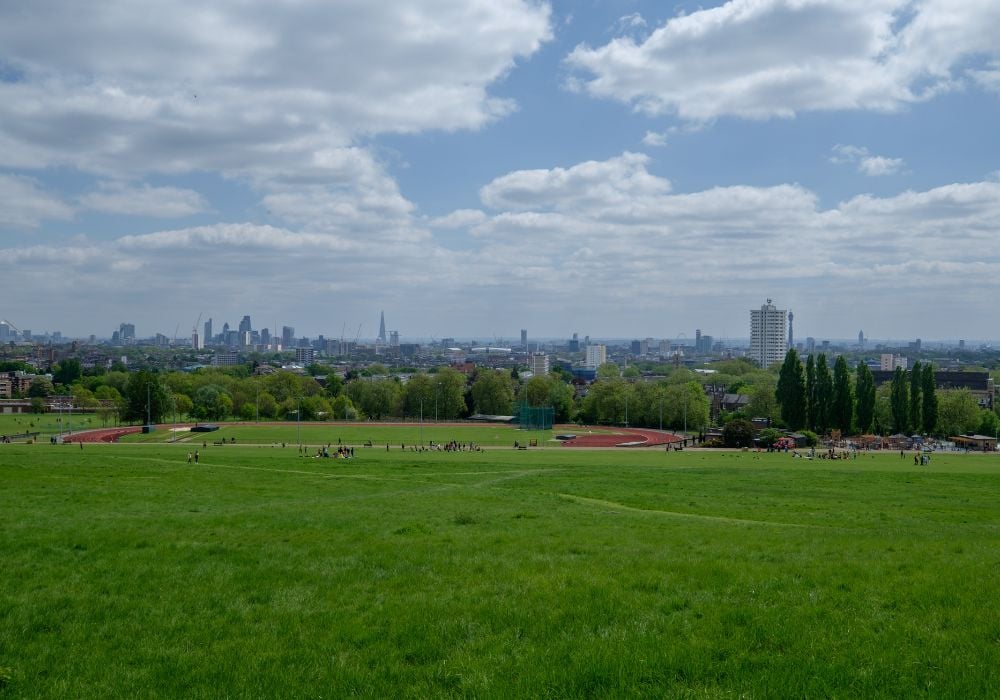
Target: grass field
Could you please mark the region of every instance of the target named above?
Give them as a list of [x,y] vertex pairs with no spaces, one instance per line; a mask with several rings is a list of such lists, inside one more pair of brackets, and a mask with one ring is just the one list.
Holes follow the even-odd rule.
[[203,449],[199,466],[186,464],[187,445],[0,445],[0,697],[642,697],[999,697],[1000,681],[1000,460],[994,455],[938,455],[923,469],[893,454],[834,463],[743,453],[547,450],[444,454],[359,449],[354,461],[298,458],[294,449],[236,445]]
[[237,444],[278,444],[297,445],[300,438],[304,445],[337,445],[339,440],[345,444],[359,446],[370,440],[376,445],[384,447],[387,443],[398,449],[402,445],[427,444],[431,441],[444,444],[453,440],[487,446],[512,446],[514,441],[526,444],[533,439],[540,444],[553,443],[555,433],[551,430],[541,431],[522,431],[509,424],[450,424],[420,423],[398,424],[286,422],[267,424],[239,423],[235,424],[219,423],[220,429],[210,433],[171,432],[167,426],[159,426],[153,433],[128,435],[122,438],[122,442],[162,443],[171,441],[188,442],[193,445],[236,438]]

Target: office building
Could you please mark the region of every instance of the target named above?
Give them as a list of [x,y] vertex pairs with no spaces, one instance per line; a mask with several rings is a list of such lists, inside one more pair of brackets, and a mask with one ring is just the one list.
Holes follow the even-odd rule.
[[294,345],[295,331],[293,327],[283,326],[282,330],[281,343],[284,348],[289,348]]
[[751,336],[749,357],[758,363],[761,367],[766,368],[783,361],[787,347],[787,311],[778,309],[773,305],[772,300],[768,299],[766,304],[762,305],[759,310],[751,310]]

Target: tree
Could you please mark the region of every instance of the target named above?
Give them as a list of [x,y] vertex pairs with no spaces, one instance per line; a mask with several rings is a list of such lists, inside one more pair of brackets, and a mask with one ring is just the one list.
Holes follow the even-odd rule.
[[466,412],[466,405],[465,396],[467,385],[467,379],[465,375],[453,368],[442,368],[434,375],[435,393],[435,416],[447,420],[462,417]]
[[936,382],[934,369],[932,363],[928,362],[923,365],[921,385],[922,391],[922,425],[924,433],[929,435],[934,433],[937,426],[938,414],[938,401],[936,393]]
[[433,380],[428,374],[421,372],[411,376],[403,388],[401,407],[403,416],[414,418],[433,415],[435,387]]
[[857,426],[860,433],[867,433],[871,431],[874,423],[876,395],[873,375],[867,364],[863,361],[857,366],[855,389]]
[[598,367],[596,371],[596,378],[599,380],[603,380],[619,378],[621,375],[621,371],[617,364],[610,362],[605,362]]
[[814,430],[821,434],[827,434],[831,425],[831,412],[833,396],[833,380],[827,364],[826,354],[820,353],[816,362],[816,376],[815,380],[816,392],[816,416]]
[[794,348],[790,348],[787,352],[779,373],[777,384],[774,395],[780,407],[781,417],[787,427],[793,430],[799,430],[806,425],[807,413],[806,386],[802,365]]
[[922,428],[922,384],[923,380],[921,363],[917,360],[914,364],[909,376],[909,394],[908,423],[912,432],[919,432]]
[[851,435],[854,409],[854,399],[850,379],[850,373],[845,359],[841,354],[835,362],[831,418],[831,425],[840,430],[842,435]]
[[977,433],[982,435],[991,436],[996,436],[1000,431],[1000,419],[994,411],[986,410],[980,410],[981,418]]
[[806,412],[807,416],[806,425],[810,430],[815,431],[819,410],[817,399],[816,372],[815,360],[812,353],[807,358],[805,370],[806,372]]
[[234,408],[232,398],[224,389],[214,384],[208,384],[198,389],[192,399],[194,415],[200,419],[215,420],[221,420],[228,416]]
[[124,404],[121,414],[123,421],[146,421],[148,412],[148,419],[153,423],[160,422],[170,409],[170,400],[166,389],[162,384],[160,375],[147,370],[142,370],[130,375],[122,397]]
[[946,437],[954,436],[974,431],[978,428],[981,421],[981,410],[975,397],[966,389],[954,389],[938,391],[938,433]]
[[193,410],[193,403],[191,398],[187,394],[181,393],[176,393],[172,395],[174,409],[176,413],[182,416],[187,416],[192,414]]
[[82,375],[82,370],[80,360],[73,358],[69,358],[59,363],[55,369],[53,378],[55,383],[63,385],[67,387],[79,379]]
[[669,385],[666,390],[667,411],[665,417],[666,424],[675,429],[702,430],[708,425],[710,410],[709,401],[702,386],[697,382],[688,382],[680,385]]
[[581,417],[586,423],[607,424],[621,424],[625,422],[626,408],[633,391],[633,386],[619,378],[594,382],[589,388],[588,392],[581,405]]
[[32,381],[29,387],[27,394],[28,398],[44,398],[53,394],[54,392],[54,388],[52,382],[45,377],[39,376]]
[[904,434],[908,432],[909,425],[908,412],[909,408],[907,379],[905,370],[900,367],[896,367],[891,382],[891,392],[890,396],[892,431],[897,434]]
[[346,394],[342,393],[332,400],[331,407],[334,420],[355,420],[358,416],[357,411],[350,399]]
[[476,413],[488,415],[512,415],[514,392],[510,376],[507,372],[485,369],[478,372],[471,390]]
[[768,448],[772,447],[782,436],[782,432],[774,428],[768,428],[761,431],[758,437],[758,439],[761,445]]
[[546,407],[550,406],[554,408],[554,419],[559,422],[569,420],[573,405],[573,388],[558,378],[551,375],[537,375],[528,380],[522,388],[519,399],[527,402],[530,407]]
[[729,422],[724,426],[722,434],[723,442],[726,447],[734,448],[743,447],[753,447],[754,429],[752,423],[746,420],[738,419]]

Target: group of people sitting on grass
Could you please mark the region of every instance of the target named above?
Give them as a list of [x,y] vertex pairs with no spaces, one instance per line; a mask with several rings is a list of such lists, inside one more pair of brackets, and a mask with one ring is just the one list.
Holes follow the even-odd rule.
[[[464,451],[469,451],[482,452],[482,447],[473,442],[465,443],[461,443],[453,440],[447,443],[437,443],[431,442],[430,446],[426,447],[422,445],[411,445],[408,447],[402,442],[399,448],[404,451],[418,452],[433,451],[457,452]],[[385,451],[390,452],[390,446],[387,442]]]
[[331,449],[332,445],[328,444],[318,448],[316,453],[312,458],[324,458],[349,459],[354,457],[354,448],[341,445],[335,449]]

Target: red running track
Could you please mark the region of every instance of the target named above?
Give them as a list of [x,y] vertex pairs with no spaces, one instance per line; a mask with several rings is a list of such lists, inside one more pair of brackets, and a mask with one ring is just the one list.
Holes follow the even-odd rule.
[[563,446],[574,447],[653,447],[682,442],[683,438],[673,434],[654,430],[632,429],[623,430],[613,433],[603,433],[581,434],[572,430],[565,431],[578,436],[574,439],[562,442]]
[[132,427],[103,429],[93,430],[76,433],[64,438],[64,443],[108,443],[117,442],[119,438],[125,435],[142,432],[142,426],[134,426]]

